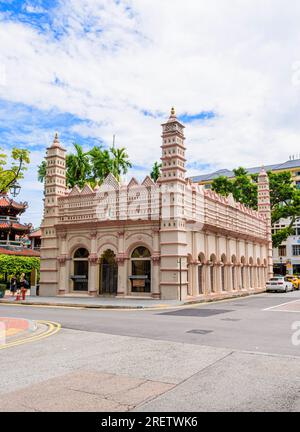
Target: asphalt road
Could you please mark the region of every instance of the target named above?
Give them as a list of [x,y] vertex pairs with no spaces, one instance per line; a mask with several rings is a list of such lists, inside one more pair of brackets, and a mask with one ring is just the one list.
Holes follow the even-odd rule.
[[[0,410],[75,410],[124,410],[195,411],[236,410],[249,411],[266,410],[300,411],[300,345],[292,344],[293,324],[300,320],[300,291],[284,294],[263,294],[239,299],[165,310],[115,311],[0,305],[0,316],[47,320],[59,322],[63,329],[56,335],[45,340],[2,351],[0,361],[10,365],[8,369],[0,368]],[[10,368],[13,363],[18,363],[18,368]],[[13,400],[13,406],[9,406],[8,400]],[[23,358],[19,368],[18,358]]]

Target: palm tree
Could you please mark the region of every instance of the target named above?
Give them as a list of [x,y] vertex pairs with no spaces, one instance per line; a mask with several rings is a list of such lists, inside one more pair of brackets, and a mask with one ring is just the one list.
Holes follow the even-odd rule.
[[43,183],[46,175],[46,172],[47,164],[45,160],[44,159],[38,167],[38,181],[42,183]]
[[112,172],[119,181],[121,174],[125,174],[129,171],[127,170],[133,166],[129,160],[129,157],[127,153],[125,148],[119,148],[111,147],[110,151],[113,157],[112,158]]
[[104,178],[111,172],[112,172],[112,160],[111,158],[108,150],[104,150],[99,146],[94,146],[93,149],[89,151],[90,160],[91,160],[92,177],[94,181],[103,181]]
[[67,171],[66,175],[67,179],[67,184],[69,187],[73,187],[77,185],[81,188],[88,182],[92,169],[90,163],[89,156],[89,152],[84,152],[80,144],[74,143],[75,154],[68,154],[66,158],[66,165]]
[[157,162],[155,162],[152,168],[152,170],[150,174],[151,177],[154,182],[157,182],[158,178],[160,177],[162,164]]

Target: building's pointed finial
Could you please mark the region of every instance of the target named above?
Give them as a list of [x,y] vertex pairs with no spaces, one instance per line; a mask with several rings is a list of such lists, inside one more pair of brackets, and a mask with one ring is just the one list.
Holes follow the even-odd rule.
[[259,176],[267,176],[267,175],[264,165],[262,164],[260,171]]
[[175,109],[173,106],[171,109],[171,117],[175,117],[176,115]]
[[51,147],[61,147],[61,144],[60,144],[58,132],[56,130],[54,137],[53,142]]

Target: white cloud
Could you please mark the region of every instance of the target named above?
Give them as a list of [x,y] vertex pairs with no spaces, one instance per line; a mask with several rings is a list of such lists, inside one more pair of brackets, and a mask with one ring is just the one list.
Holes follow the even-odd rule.
[[[85,123],[75,126],[73,130],[85,136],[98,137],[110,144],[113,134],[117,135],[117,143],[127,147],[134,164],[149,168],[160,156],[160,118],[145,117],[141,111],[164,112],[167,116],[170,106],[175,105],[179,114],[185,112],[192,114],[213,110],[218,114],[216,118],[203,122],[196,121],[186,127],[188,158],[194,162],[213,164],[217,167],[247,166],[272,163],[288,159],[289,154],[299,152],[300,124],[299,120],[300,88],[295,77],[295,63],[300,61],[300,30],[299,26],[300,4],[295,0],[290,0],[288,7],[283,0],[246,0],[242,2],[235,0],[190,0],[184,4],[179,0],[132,0],[117,2],[109,0],[64,0],[58,9],[53,10],[55,28],[64,32],[58,40],[48,33],[43,34],[25,24],[3,21],[0,27],[0,63],[6,68],[6,86],[0,86],[0,95],[7,100],[32,105],[40,109],[55,109],[73,114],[92,122],[88,128]],[[53,86],[55,79],[59,80],[60,86]]]

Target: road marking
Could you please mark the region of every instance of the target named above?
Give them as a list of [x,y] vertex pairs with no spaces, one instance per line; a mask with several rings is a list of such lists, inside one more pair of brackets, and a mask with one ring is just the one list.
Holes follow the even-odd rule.
[[8,343],[2,346],[0,346],[0,350],[5,349],[23,344],[38,341],[44,339],[57,333],[61,328],[61,324],[54,322],[40,320],[36,322],[42,324],[49,326],[48,327],[47,331],[40,334],[29,337],[26,337],[22,339]]
[[287,302],[274,306],[263,309],[263,311],[266,311],[282,307],[283,306],[294,303],[296,303],[300,302],[300,300],[298,299],[296,300],[292,300],[288,302]]

